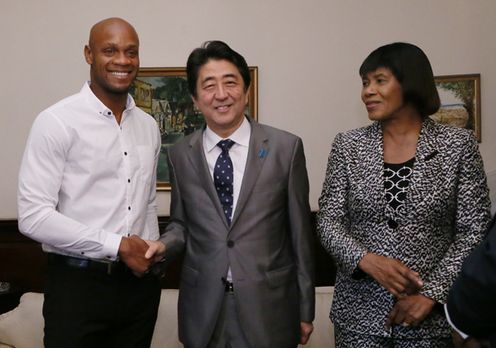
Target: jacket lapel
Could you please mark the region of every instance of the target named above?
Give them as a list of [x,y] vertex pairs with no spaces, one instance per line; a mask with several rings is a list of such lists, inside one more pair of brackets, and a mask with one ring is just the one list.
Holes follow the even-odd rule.
[[231,223],[231,227],[233,227],[247,202],[250,195],[257,180],[266,158],[270,155],[268,139],[267,135],[260,125],[248,118],[251,126],[251,133],[248,154],[240,191],[237,203]]
[[385,198],[384,177],[384,162],[383,139],[382,129],[380,123],[376,122],[372,126],[367,136],[363,141],[361,148],[360,161],[361,173],[360,177],[364,178],[365,185],[363,185],[364,192],[365,192],[369,195],[370,207],[373,207],[373,213],[379,212],[388,216],[392,216],[389,210],[389,206],[386,202]]

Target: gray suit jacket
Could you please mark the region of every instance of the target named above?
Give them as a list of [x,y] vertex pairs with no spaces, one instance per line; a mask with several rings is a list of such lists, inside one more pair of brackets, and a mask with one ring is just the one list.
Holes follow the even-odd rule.
[[224,286],[221,280],[231,268],[240,323],[251,346],[255,348],[296,346],[299,339],[299,321],[314,321],[314,302],[313,247],[308,194],[308,181],[301,139],[289,133],[251,121],[251,136],[247,161],[237,204],[230,227],[225,219],[204,154],[202,142],[202,131],[197,131],[176,144],[169,152],[172,188],[171,221],[161,239],[167,246],[166,257],[172,257],[186,247],[186,252],[182,270],[178,308],[179,337],[185,346],[193,348],[204,348],[211,338],[224,297]]

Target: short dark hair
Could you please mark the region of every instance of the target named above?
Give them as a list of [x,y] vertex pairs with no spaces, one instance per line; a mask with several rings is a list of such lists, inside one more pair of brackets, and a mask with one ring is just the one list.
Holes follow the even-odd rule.
[[396,42],[378,48],[368,55],[360,67],[359,74],[363,78],[369,73],[381,68],[386,68],[390,70],[402,86],[403,96],[404,103],[411,103],[424,118],[438,111],[440,106],[440,99],[435,84],[432,68],[428,59],[424,52],[418,47],[410,43]]
[[245,92],[247,91],[251,83],[251,79],[248,66],[243,56],[232,49],[225,43],[221,41],[216,40],[214,41],[207,41],[200,47],[193,50],[189,56],[187,62],[187,75],[188,87],[190,94],[195,98],[197,95],[196,85],[200,68],[210,60],[226,60],[235,65],[243,79]]

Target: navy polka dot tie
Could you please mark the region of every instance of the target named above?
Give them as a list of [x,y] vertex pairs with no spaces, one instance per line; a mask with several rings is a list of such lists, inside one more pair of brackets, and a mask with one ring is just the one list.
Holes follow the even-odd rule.
[[230,225],[233,206],[233,165],[229,153],[229,149],[234,145],[234,141],[228,139],[220,141],[217,145],[221,148],[222,151],[215,164],[214,171],[214,184],[225,215],[228,222]]

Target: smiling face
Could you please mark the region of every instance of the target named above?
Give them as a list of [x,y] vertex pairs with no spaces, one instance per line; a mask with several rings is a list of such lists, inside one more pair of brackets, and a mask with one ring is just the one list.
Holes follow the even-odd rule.
[[379,68],[362,77],[362,91],[361,96],[368,112],[369,119],[376,121],[385,121],[400,116],[405,105],[403,99],[403,93],[401,85],[389,68]]
[[116,95],[127,95],[129,89],[137,74],[139,67],[139,40],[136,32],[132,26],[123,20],[117,19],[109,19],[95,25],[91,31],[89,45],[85,46],[84,52],[86,61],[91,67],[90,71],[91,77],[91,88],[97,97],[101,99],[106,99]]
[[193,99],[199,110],[203,113],[206,122],[210,129],[223,138],[225,138],[232,134],[242,123],[244,116],[244,111],[248,101],[248,94],[245,88],[243,80],[236,66],[227,60],[215,60],[211,59],[199,69],[198,78],[196,82],[197,94]]

